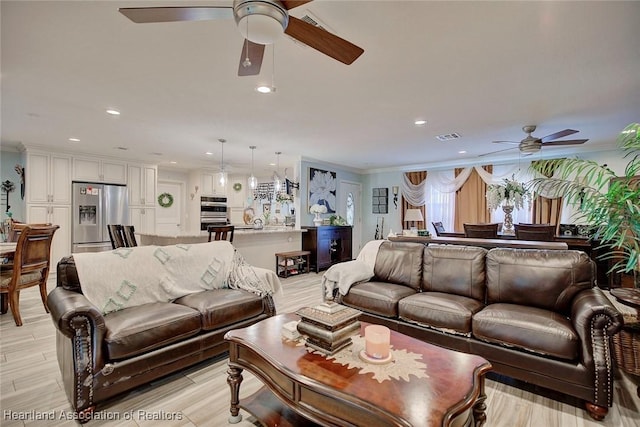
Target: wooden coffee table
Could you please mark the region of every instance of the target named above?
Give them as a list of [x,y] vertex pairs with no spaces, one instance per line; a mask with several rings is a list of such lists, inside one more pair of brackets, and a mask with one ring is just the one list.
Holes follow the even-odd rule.
[[[421,378],[409,376],[409,380],[392,378],[380,381],[371,373],[361,373],[358,367],[349,368],[322,355],[308,352],[305,347],[281,338],[281,328],[286,323],[300,318],[294,314],[285,314],[272,317],[243,329],[229,331],[224,337],[230,342],[228,380],[231,392],[230,424],[241,421],[240,407],[250,413],[267,426],[421,426],[481,426],[486,420],[485,408],[484,376],[492,367],[484,358],[438,347],[393,331],[391,333],[391,343],[394,350],[405,350],[417,356],[422,366],[426,365]],[[266,385],[240,403],[239,395],[243,369],[247,369]]]

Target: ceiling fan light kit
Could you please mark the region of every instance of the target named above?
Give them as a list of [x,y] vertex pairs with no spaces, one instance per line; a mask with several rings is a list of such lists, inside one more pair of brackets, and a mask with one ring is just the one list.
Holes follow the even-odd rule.
[[234,0],[233,6],[234,12],[234,17],[242,36],[252,42],[264,45],[273,44],[277,39],[281,37],[288,25],[289,20],[287,11],[279,1],[247,0]]

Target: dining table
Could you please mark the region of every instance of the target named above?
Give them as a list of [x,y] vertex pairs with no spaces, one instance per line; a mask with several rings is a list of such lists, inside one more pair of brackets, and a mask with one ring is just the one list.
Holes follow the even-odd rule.
[[0,257],[5,257],[5,256],[13,254],[15,251],[17,243],[15,242],[0,242]]

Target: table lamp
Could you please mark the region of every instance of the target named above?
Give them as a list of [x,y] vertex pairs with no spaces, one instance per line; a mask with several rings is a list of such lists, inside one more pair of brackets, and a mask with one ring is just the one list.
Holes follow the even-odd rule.
[[407,209],[405,212],[404,221],[406,222],[410,222],[412,223],[411,227],[414,228],[416,227],[416,222],[425,220],[424,219],[422,213],[420,209]]

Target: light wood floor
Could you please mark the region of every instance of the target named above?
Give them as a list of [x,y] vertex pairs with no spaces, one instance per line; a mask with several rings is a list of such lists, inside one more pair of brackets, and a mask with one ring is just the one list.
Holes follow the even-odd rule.
[[[71,409],[63,390],[56,358],[54,328],[40,301],[36,287],[22,292],[21,305],[24,327],[16,328],[10,313],[0,316],[0,400],[0,426],[76,426],[74,421],[60,419],[60,413],[69,414]],[[226,382],[226,358],[221,357],[135,390],[98,407],[103,417],[119,418],[119,420],[93,420],[86,426],[227,426],[229,391]],[[615,402],[604,422],[594,422],[580,406],[547,398],[501,382],[487,380],[487,426],[529,427],[640,426],[640,402],[636,396],[635,384],[623,373],[615,385]],[[284,296],[277,301],[278,312],[284,313],[321,302],[320,275],[310,274],[283,279]],[[260,388],[261,383],[245,371],[245,378],[241,388],[241,398]],[[34,421],[32,417],[50,413],[55,410],[54,421]],[[251,416],[245,413],[243,421],[236,426],[252,426],[257,425]],[[25,421],[9,419],[11,415],[26,415],[32,418]],[[162,415],[166,419],[159,421],[144,418]],[[50,280],[49,290],[56,285]],[[132,413],[132,420],[124,420]]]

